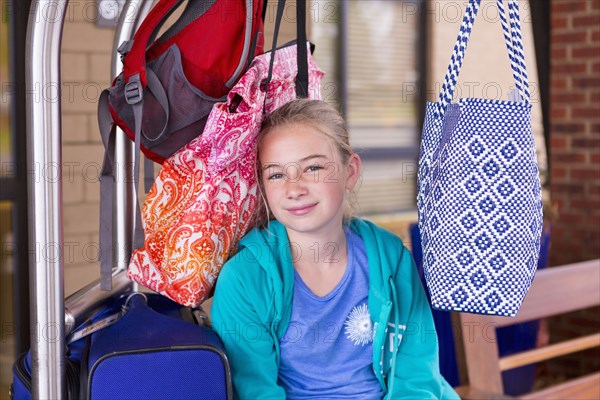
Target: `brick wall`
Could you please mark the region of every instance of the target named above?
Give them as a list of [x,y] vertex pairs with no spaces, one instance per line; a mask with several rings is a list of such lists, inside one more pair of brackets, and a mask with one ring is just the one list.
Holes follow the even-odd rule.
[[[600,257],[600,0],[553,0],[551,8],[551,106],[550,159],[551,199],[558,207],[558,216],[553,225],[550,266]],[[542,365],[539,373],[544,379],[554,383],[600,369],[600,349],[596,348],[557,359]],[[562,340],[597,332],[600,328],[600,312],[597,307],[549,319],[550,342],[558,342]]]
[[101,90],[110,84],[110,66],[114,35],[114,29],[96,27],[96,2],[92,0],[71,0],[68,4],[63,34],[61,60],[63,144],[63,212],[65,251],[65,290],[66,296],[99,277],[99,267],[97,261],[99,218],[99,183],[98,178],[103,156],[103,147],[97,125],[96,111],[98,98]]
[[551,158],[551,199],[558,207],[558,219],[553,223],[551,265],[555,265],[600,257],[600,28],[600,0],[554,0],[552,4],[551,49]]

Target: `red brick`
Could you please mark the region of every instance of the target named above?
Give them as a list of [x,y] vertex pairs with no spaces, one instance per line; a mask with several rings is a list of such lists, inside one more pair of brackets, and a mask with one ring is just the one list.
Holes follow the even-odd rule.
[[[577,238],[581,241],[584,246],[584,251],[590,251],[589,247],[598,240],[597,236],[598,236],[596,232],[591,231],[585,227],[578,225],[578,229],[574,229],[573,236]],[[579,325],[575,325],[580,329],[585,327]]]
[[591,102],[596,104],[600,103],[600,93],[590,93],[590,100]]
[[600,62],[596,62],[592,64],[592,72],[600,72]]
[[597,169],[587,168],[573,168],[571,171],[571,177],[574,179],[591,179],[595,180],[600,179],[600,173]]
[[551,95],[551,100],[553,104],[564,103],[570,104],[573,103],[581,103],[585,101],[585,93],[579,93],[567,92],[565,93],[559,93]]
[[562,47],[560,48],[552,48],[551,53],[551,63],[557,62],[555,61],[557,60],[561,60],[566,58],[567,56],[567,52],[566,48]]
[[572,133],[583,132],[585,128],[584,124],[580,123],[554,123],[556,124],[552,124],[552,128],[553,132],[562,133]]
[[599,42],[600,40],[600,30],[594,30],[593,32],[592,30],[591,36],[592,42]]
[[557,15],[560,13],[569,13],[575,11],[585,11],[587,7],[587,0],[563,0],[565,1],[554,0],[551,4],[551,11],[552,15]]
[[[590,26],[592,27],[596,27],[600,25],[600,15],[587,15],[583,16],[573,17],[573,27],[586,27]],[[592,0],[595,1],[599,1],[597,0]]]
[[580,223],[584,221],[584,216],[581,214],[569,212],[561,212],[559,216],[559,220],[566,223],[572,223],[576,224]]
[[591,124],[591,129],[590,129],[592,134],[600,134],[600,124],[595,123],[597,124]]
[[565,153],[560,153],[554,152],[552,158],[553,162],[570,164],[568,163],[581,163],[585,162],[585,154],[581,153],[571,153],[573,152]]
[[594,312],[589,313],[583,312],[578,312],[573,314],[569,320],[571,326],[584,327],[590,328],[589,331],[594,332],[597,330],[599,320],[598,317],[598,313]]
[[[590,245],[587,250],[583,256],[587,258],[581,260],[597,259],[600,258],[600,243],[596,242]],[[591,371],[598,370],[598,360],[600,360],[600,356],[598,353],[598,349],[596,349],[596,353],[588,360],[594,360],[594,367],[587,369],[587,371]]]
[[[566,203],[565,200],[566,199],[560,198],[555,198],[557,199],[553,199],[553,205],[556,207],[558,207],[558,211],[559,210],[564,208]],[[554,232],[554,229],[553,230]]]
[[567,87],[567,79],[563,76],[552,76],[551,81],[551,88],[554,89],[566,89]]
[[591,185],[589,188],[589,193],[593,195],[600,195],[600,185]]
[[[583,193],[583,187],[580,185],[569,183],[565,183],[563,184],[553,184],[553,192],[560,194],[574,195]],[[561,213],[560,209],[559,211],[559,215]]]
[[565,44],[563,43],[569,44],[585,42],[586,40],[587,34],[584,30],[579,32],[575,32],[555,33],[551,35],[551,41],[552,45],[557,44]]
[[600,139],[582,138],[576,138],[572,140],[572,144],[573,148],[584,148],[590,150],[598,150],[600,145]]
[[552,17],[551,25],[551,29],[556,30],[554,29],[559,29],[566,28],[568,24],[568,19],[565,17],[561,15],[562,16],[556,16]]
[[600,118],[600,110],[596,107],[592,107],[594,108],[574,108],[572,111],[572,117],[575,118],[597,119]]
[[559,136],[553,135],[551,135],[551,148],[553,152],[556,149],[567,149],[568,147],[568,142],[567,138]]
[[[567,170],[563,168],[553,167],[551,171],[551,178],[552,180],[563,179],[567,178]],[[554,156],[553,155],[552,160],[554,160]]]
[[583,210],[599,209],[600,207],[600,201],[588,200],[577,200],[572,202],[572,207]]
[[560,248],[564,249],[565,248],[571,245],[568,240],[570,236],[570,229],[562,228],[562,234],[558,235],[555,230],[555,226],[558,230],[558,224],[565,225],[559,216],[556,224],[553,228],[552,237],[552,251],[554,252]]
[[574,63],[570,61],[563,63],[553,63],[551,69],[551,73],[564,74],[568,74],[585,73],[587,69],[587,63]]
[[585,77],[583,78],[573,78],[572,80],[574,89],[575,88],[583,88],[587,89],[592,88],[600,88],[600,78],[589,78]]
[[589,224],[597,230],[599,229],[600,225],[600,216],[590,216],[588,222]]
[[557,106],[553,107],[552,108],[551,113],[551,117],[554,121],[566,119],[567,111],[565,107]]
[[577,48],[572,49],[572,57],[575,58],[595,58],[600,57],[600,46],[593,46],[589,47]]

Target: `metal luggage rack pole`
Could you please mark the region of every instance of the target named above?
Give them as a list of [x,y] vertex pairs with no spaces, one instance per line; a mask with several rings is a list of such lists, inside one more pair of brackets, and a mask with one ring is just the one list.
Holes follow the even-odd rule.
[[[30,215],[29,240],[32,249],[29,253],[31,305],[31,339],[32,395],[34,399],[63,399],[65,394],[64,370],[65,326],[71,329],[80,321],[85,320],[91,312],[117,296],[131,289],[131,284],[125,276],[126,262],[122,256],[114,275],[115,282],[112,292],[100,292],[98,283],[92,283],[64,301],[64,268],[62,254],[63,241],[62,214],[62,183],[60,179],[56,180],[45,179],[37,174],[28,174],[28,207]],[[69,0],[35,0],[32,4],[28,26],[26,55],[27,77],[26,88],[29,94],[49,87],[60,88],[60,55],[63,26]],[[59,88],[51,100],[35,101],[36,96],[27,96],[27,154],[29,171],[45,170],[36,166],[60,166],[62,162],[61,143],[61,94]],[[121,41],[131,38],[135,29],[151,9],[153,1],[128,0],[122,13],[116,33],[113,55],[113,75],[121,68],[115,49]],[[132,185],[127,183],[127,179],[122,179],[117,183],[115,236],[120,243],[127,243],[133,222],[134,193]],[[132,146],[120,132],[115,158],[120,168],[131,168]]]
[[[116,269],[113,275],[113,290],[109,292],[100,290],[100,279],[83,288],[66,299],[65,312],[66,334],[79,325],[95,311],[109,302],[132,289],[134,285],[125,275],[131,250],[126,244],[131,242],[136,203],[135,186],[131,179],[124,179],[124,177],[133,176],[133,157],[134,145],[123,131],[117,127],[115,151],[115,176],[120,177],[116,182],[114,205],[115,219],[113,236],[117,245],[115,249],[117,262]],[[130,39],[152,7],[153,1],[137,0],[128,0],[125,5],[120,17],[116,31],[113,46],[111,66],[111,78],[115,77],[122,71],[122,64],[120,56],[116,50],[122,42]]]

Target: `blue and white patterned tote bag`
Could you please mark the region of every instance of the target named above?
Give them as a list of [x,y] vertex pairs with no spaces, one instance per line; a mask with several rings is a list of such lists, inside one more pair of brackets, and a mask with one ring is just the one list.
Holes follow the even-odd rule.
[[535,275],[539,254],[542,226],[542,207],[539,174],[530,119],[531,109],[529,88],[523,52],[517,0],[508,0],[508,22],[502,0],[497,2],[516,87],[512,101],[462,98],[455,103],[451,102],[475,17],[479,8],[480,0],[469,1],[438,102],[427,104],[423,131],[418,174],[418,195],[419,225],[422,237],[425,278],[431,294],[432,306],[436,309],[508,316],[515,316]]

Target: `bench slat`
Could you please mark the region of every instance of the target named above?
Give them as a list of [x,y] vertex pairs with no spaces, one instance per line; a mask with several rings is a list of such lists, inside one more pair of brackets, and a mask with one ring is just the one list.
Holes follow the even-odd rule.
[[527,365],[587,349],[600,346],[600,333],[598,333],[575,339],[569,340],[540,348],[515,354],[510,356],[501,357],[499,363],[501,372],[522,366]]
[[483,316],[486,323],[492,323],[499,327],[507,326],[561,314],[594,306],[600,304],[600,263],[600,259],[586,261],[557,267],[551,267],[537,271],[536,275],[530,288],[518,313],[515,317]]
[[548,388],[520,397],[524,400],[551,399],[557,399],[598,400],[600,397],[600,372],[598,372]]

